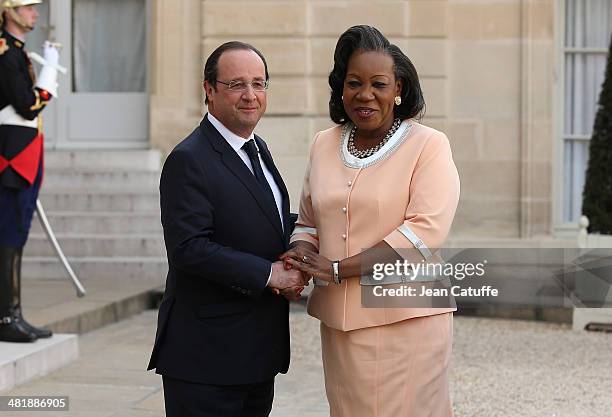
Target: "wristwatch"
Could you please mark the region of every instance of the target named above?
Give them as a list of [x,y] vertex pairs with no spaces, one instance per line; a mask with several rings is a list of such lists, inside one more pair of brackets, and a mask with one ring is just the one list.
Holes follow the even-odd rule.
[[333,283],[334,283],[338,285],[342,282],[339,272],[339,265],[340,261],[333,261],[332,263],[333,279]]

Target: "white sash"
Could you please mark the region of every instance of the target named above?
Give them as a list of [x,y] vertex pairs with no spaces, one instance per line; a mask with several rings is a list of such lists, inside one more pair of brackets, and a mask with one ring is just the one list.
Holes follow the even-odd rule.
[[0,125],[12,125],[28,127],[38,129],[38,116],[32,120],[28,120],[24,118],[16,112],[12,105],[8,105],[0,111]]

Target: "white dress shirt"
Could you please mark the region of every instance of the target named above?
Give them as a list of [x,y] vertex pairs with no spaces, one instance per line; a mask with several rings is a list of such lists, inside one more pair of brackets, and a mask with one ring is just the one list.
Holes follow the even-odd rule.
[[[235,134],[228,129],[217,119],[210,113],[208,113],[208,119],[221,135],[234,150],[252,173],[254,174],[253,168],[247,152],[241,147],[249,140],[253,139],[258,150],[258,155],[262,169],[266,179],[269,184],[272,191],[278,212],[282,227],[284,228],[284,224],[282,210],[282,196],[279,188],[274,179],[272,174],[262,159],[253,133],[247,138],[243,138]],[[271,271],[268,280],[268,284],[271,277]]]

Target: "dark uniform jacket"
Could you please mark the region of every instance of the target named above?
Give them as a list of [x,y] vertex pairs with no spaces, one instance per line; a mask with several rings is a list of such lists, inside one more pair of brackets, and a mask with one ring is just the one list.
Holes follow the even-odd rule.
[[[11,105],[17,113],[26,120],[34,120],[49,102],[50,96],[44,91],[34,87],[35,75],[30,61],[24,49],[24,43],[5,31],[0,34],[0,111]],[[32,185],[42,160],[42,139],[37,128],[20,126],[12,124],[1,124],[0,129],[0,185],[15,188],[26,188]]]

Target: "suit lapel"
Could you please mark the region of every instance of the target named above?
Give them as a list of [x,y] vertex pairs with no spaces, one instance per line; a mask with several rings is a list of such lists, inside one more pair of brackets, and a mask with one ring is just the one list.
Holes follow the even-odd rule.
[[[281,237],[285,238],[280,223],[277,207],[270,202],[255,177],[234,150],[208,120],[206,116],[201,122],[200,127],[203,131],[205,136],[210,142],[215,150],[220,154],[223,164],[243,183],[245,187],[255,200]],[[275,181],[280,185],[275,175]],[[269,169],[271,164],[266,163]],[[286,199],[283,196],[283,205]],[[258,141],[258,145],[262,142]]]

